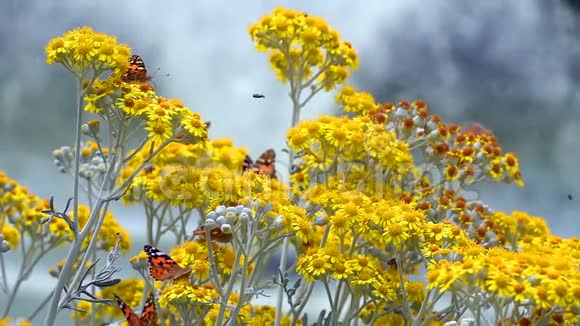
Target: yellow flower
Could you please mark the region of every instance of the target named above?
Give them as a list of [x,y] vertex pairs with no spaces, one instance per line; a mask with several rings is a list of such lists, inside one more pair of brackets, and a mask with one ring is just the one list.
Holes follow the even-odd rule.
[[[280,80],[285,83],[291,78],[293,83],[302,83],[311,82],[313,87],[330,90],[338,83],[342,83],[348,77],[350,70],[358,68],[358,56],[349,43],[341,40],[338,33],[330,28],[323,18],[303,14],[302,12],[285,8],[276,8],[272,13],[263,17],[257,22],[251,25],[248,31],[258,51],[270,52],[269,60],[273,69]],[[316,70],[320,70],[316,80],[309,81]]]
[[384,300],[388,302],[397,300],[397,294],[398,284],[392,280],[386,275],[379,275],[373,280],[372,287],[373,288],[372,293],[378,298]]
[[162,119],[156,120],[148,120],[145,129],[149,132],[148,137],[154,142],[158,144],[164,143],[164,142],[169,140],[173,135],[173,131],[170,123]]
[[92,309],[92,304],[86,301],[79,301],[76,307],[78,309],[82,311],[75,311],[71,313],[71,316],[73,320],[82,320],[90,316]]
[[312,229],[311,222],[306,219],[301,218],[297,218],[292,224],[292,226],[296,233],[297,238],[301,240],[302,242],[307,243],[311,238]]
[[514,291],[513,281],[510,276],[505,274],[498,270],[493,269],[488,272],[487,280],[485,281],[486,289],[490,291],[494,292],[501,296],[506,297],[510,297],[513,295]]
[[19,231],[13,226],[8,223],[3,223],[2,228],[2,235],[4,238],[8,243],[13,250],[17,249],[19,244],[20,244],[21,239]]
[[122,44],[118,44],[115,38],[102,33],[95,32],[89,27],[86,26],[66,32],[62,37],[58,37],[48,42],[45,50],[47,57],[47,63],[50,64],[57,62],[78,73],[81,78],[87,76],[88,71],[93,71],[97,76],[108,70],[118,73],[127,69],[128,65],[128,59],[130,52],[127,46]]

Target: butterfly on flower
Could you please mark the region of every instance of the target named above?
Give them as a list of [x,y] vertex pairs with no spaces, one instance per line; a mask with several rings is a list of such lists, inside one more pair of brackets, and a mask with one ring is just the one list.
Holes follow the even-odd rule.
[[125,82],[134,82],[145,83],[152,78],[149,76],[143,60],[139,55],[132,55],[129,60],[129,66],[126,72],[121,76],[121,80]]
[[494,136],[494,134],[492,130],[486,128],[481,124],[476,122],[472,122],[466,129],[465,132],[469,132],[474,134],[477,135],[484,135]]
[[137,316],[129,306],[119,297],[115,294],[115,299],[117,303],[120,310],[121,310],[129,325],[130,326],[158,326],[158,320],[154,297],[152,291],[146,300],[145,305],[142,312],[141,317]]
[[[219,228],[215,228],[210,231],[210,236],[211,240],[216,242],[223,243],[227,243],[231,242],[233,238],[233,234],[229,233],[230,234],[222,232]],[[205,239],[206,233],[205,226],[201,226],[201,227],[193,231],[193,235],[199,237],[200,240],[204,241]]]
[[191,268],[184,268],[180,266],[168,255],[162,252],[156,248],[149,245],[145,245],[144,250],[148,256],[149,272],[152,278],[157,281],[175,280],[183,277],[187,277],[191,272]]
[[245,171],[250,169],[256,172],[256,173],[263,174],[273,179],[277,179],[275,165],[275,161],[276,155],[274,149],[267,149],[254,163],[248,154],[244,160],[242,171]]

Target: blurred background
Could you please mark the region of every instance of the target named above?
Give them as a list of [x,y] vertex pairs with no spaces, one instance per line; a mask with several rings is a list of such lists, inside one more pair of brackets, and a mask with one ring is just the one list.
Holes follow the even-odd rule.
[[[480,198],[496,210],[522,210],[546,218],[553,233],[566,237],[580,237],[580,145],[577,137],[580,126],[580,0],[477,1],[368,0],[363,2],[340,0],[330,2],[282,1],[231,2],[225,1],[88,1],[2,0],[0,6],[0,169],[42,197],[54,196],[63,203],[72,193],[71,179],[57,172],[52,163],[51,152],[58,146],[74,144],[75,90],[72,78],[62,66],[45,64],[44,47],[48,40],[74,27],[89,25],[98,31],[115,35],[143,58],[150,73],[159,70],[153,80],[160,95],[179,98],[190,108],[212,122],[210,137],[232,137],[236,145],[247,147],[254,156],[271,147],[281,151],[291,116],[287,85],[280,84],[270,70],[266,55],[256,52],[246,30],[250,24],[280,5],[322,16],[359,52],[361,65],[349,82],[359,89],[373,92],[378,102],[422,99],[446,122],[464,124],[477,122],[494,131],[504,149],[518,154],[526,187],[511,185],[481,185]],[[55,255],[41,264],[23,288],[12,315],[29,312],[31,305],[56,282],[46,272],[61,256]],[[113,210],[126,228],[132,232],[134,243],[132,254],[139,252],[143,237],[141,210],[116,206]],[[303,118],[335,113],[334,93],[318,95],[305,110]],[[8,261],[9,274],[15,271],[18,261]],[[265,99],[252,99],[252,93],[264,93]],[[125,268],[121,276],[132,276],[130,268]]]

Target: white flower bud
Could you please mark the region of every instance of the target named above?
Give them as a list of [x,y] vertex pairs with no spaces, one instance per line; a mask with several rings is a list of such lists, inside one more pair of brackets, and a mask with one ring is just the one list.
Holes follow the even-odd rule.
[[0,242],[0,253],[4,253],[9,251],[11,249],[7,241],[3,240],[1,241]]
[[232,223],[235,222],[237,215],[236,213],[232,211],[228,211],[225,215],[225,217],[228,221]]
[[323,226],[327,224],[327,220],[325,219],[324,215],[320,214],[318,215],[317,215],[312,224],[312,225],[317,226]]
[[475,320],[472,318],[463,318],[462,320],[461,318],[460,325],[463,326],[474,326],[475,324]]
[[232,234],[233,232],[232,226],[231,225],[226,223],[226,224],[221,225],[220,230],[222,233],[227,234]]
[[217,214],[216,213],[212,211],[213,212],[211,212],[207,215],[207,219],[210,219],[215,221],[217,217]]
[[262,209],[262,213],[265,214],[269,212],[273,209],[273,205],[271,203],[267,203]]
[[104,163],[101,163],[96,166],[96,170],[99,172],[104,172],[106,171],[106,167]]
[[227,210],[226,206],[222,205],[218,206],[215,210],[215,213],[218,215],[225,215],[225,214]]
[[437,129],[438,127],[437,123],[432,120],[430,120],[426,125],[428,129],[433,130]]
[[227,219],[223,216],[219,216],[215,221],[216,221],[217,225],[222,225],[228,223]]
[[207,218],[204,223],[205,227],[209,230],[211,230],[215,229],[219,227],[219,225],[215,220],[211,219]]
[[402,120],[408,117],[409,112],[405,109],[401,107],[399,107],[395,110],[394,115],[397,119],[398,119]]
[[86,123],[81,125],[81,132],[85,135],[91,136],[89,135],[91,135],[89,126]]
[[243,205],[239,205],[235,207],[235,213],[238,215],[242,213],[245,209],[248,209]]
[[247,223],[250,219],[250,215],[245,212],[243,212],[239,214],[239,218],[242,223]]
[[283,219],[285,218],[281,215],[277,217],[276,218],[273,223],[272,226],[274,230],[280,230],[284,228],[283,223]]

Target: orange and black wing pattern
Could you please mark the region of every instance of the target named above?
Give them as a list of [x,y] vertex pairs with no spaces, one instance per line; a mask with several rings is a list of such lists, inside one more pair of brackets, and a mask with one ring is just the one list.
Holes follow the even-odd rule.
[[152,278],[157,281],[175,280],[183,277],[187,277],[191,272],[191,268],[183,268],[178,264],[168,255],[162,252],[156,248],[149,245],[145,245],[144,250],[148,257],[149,268],[149,272]]
[[277,179],[276,173],[275,164],[276,155],[274,149],[267,149],[254,163],[249,156],[245,158],[242,171],[247,171],[245,170],[251,169],[255,171],[256,173],[263,174],[273,179]]
[[126,72],[121,77],[122,81],[127,82],[136,82],[145,83],[151,79],[148,73],[143,60],[139,55],[132,55],[129,60],[129,66]]
[[[228,243],[232,241],[233,239],[233,234],[229,234],[222,232],[219,228],[215,228],[210,231],[210,237],[212,241],[222,243]],[[205,232],[205,226],[203,226],[193,231],[193,235],[198,237],[202,240],[205,240],[206,233]]]
[[130,326],[158,326],[158,320],[153,293],[150,293],[143,309],[141,317],[138,317],[128,305],[119,297],[115,294],[115,299],[119,307],[127,321]]
[[151,292],[148,297],[142,312],[140,319],[141,325],[146,326],[157,326],[158,324],[158,318],[153,293]]

